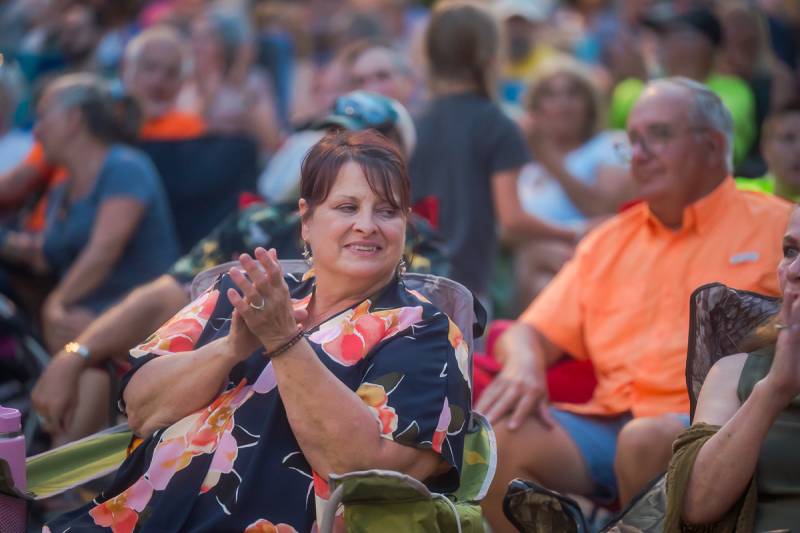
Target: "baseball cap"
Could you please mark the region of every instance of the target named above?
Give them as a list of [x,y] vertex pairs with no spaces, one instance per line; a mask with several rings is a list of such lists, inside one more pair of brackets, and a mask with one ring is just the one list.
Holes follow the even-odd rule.
[[405,107],[396,100],[377,93],[361,90],[345,93],[336,99],[329,114],[314,124],[314,129],[324,129],[332,127],[339,127],[353,131],[369,129],[375,129],[381,133],[386,134],[393,130],[397,131],[403,144],[403,149],[408,156],[413,152],[416,142],[416,133],[412,118]]

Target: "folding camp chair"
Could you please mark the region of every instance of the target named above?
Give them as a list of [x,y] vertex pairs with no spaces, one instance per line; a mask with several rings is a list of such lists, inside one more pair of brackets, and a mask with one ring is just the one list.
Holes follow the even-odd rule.
[[[690,299],[690,323],[686,369],[686,380],[693,419],[699,393],[703,383],[712,366],[721,358],[742,351],[740,345],[747,335],[777,312],[780,306],[779,299],[748,291],[733,289],[719,283],[712,283],[700,287],[694,291]],[[666,509],[666,483],[663,474],[636,497],[602,529],[602,533],[661,533]],[[528,488],[520,490],[519,483],[506,494],[504,509],[507,517],[515,524],[527,523],[531,515],[550,516],[554,513],[562,520],[566,514],[552,502],[562,497],[537,499],[522,497],[526,490],[532,494],[540,489],[531,482],[523,482]],[[580,517],[568,523],[570,528],[557,531],[581,531]],[[521,532],[540,533],[545,530],[518,526]]]
[[166,192],[173,217],[180,246],[181,254],[188,252],[195,243],[204,237],[228,215],[236,210],[241,192],[254,191],[259,167],[259,153],[255,142],[247,137],[214,135],[192,139],[169,141],[143,141],[138,145],[152,160],[159,173]]

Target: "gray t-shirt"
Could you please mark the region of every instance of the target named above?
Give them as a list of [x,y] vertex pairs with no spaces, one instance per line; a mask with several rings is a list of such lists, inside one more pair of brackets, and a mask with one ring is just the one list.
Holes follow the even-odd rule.
[[178,258],[178,245],[172,218],[165,193],[156,169],[144,154],[127,146],[114,145],[110,149],[91,192],[67,206],[65,182],[53,190],[49,200],[44,242],[44,254],[59,279],[65,274],[88,243],[101,205],[105,200],[122,197],[135,199],[145,205],[145,212],[122,254],[105,280],[77,304],[98,313],[121,298],[131,289],[160,275]]
[[497,236],[491,179],[496,172],[522,167],[530,158],[521,130],[493,102],[474,93],[467,93],[440,97],[432,101],[416,119],[418,142],[410,163],[413,201],[417,202],[427,197],[434,197],[438,204],[438,224],[452,258],[452,277],[479,295],[486,295],[496,249]]

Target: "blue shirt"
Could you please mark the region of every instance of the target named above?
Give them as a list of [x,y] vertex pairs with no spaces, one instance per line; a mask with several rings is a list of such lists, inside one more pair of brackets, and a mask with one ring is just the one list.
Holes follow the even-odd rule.
[[88,194],[67,205],[67,182],[55,187],[49,202],[43,252],[58,278],[62,278],[89,242],[101,206],[105,201],[114,198],[132,198],[145,205],[145,212],[119,259],[107,277],[89,294],[75,304],[100,312],[121,298],[131,289],[156,277],[165,271],[178,258],[178,245],[174,227],[166,196],[156,169],[144,154],[127,146],[115,145],[110,148],[92,189]]

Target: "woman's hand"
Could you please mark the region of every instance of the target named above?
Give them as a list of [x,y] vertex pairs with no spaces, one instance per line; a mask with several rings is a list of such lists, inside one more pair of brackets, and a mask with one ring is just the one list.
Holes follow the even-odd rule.
[[764,379],[764,383],[768,385],[782,409],[800,393],[800,297],[795,294],[787,294],[784,298],[781,310],[779,314],[779,330],[773,363],[769,373]]
[[[243,354],[256,340],[269,351],[280,348],[299,331],[298,323],[307,317],[306,310],[294,311],[288,289],[274,248],[268,252],[260,247],[255,250],[256,260],[247,254],[242,254],[238,260],[249,277],[245,277],[236,267],[230,270],[230,277],[242,292],[243,297],[233,289],[229,289],[228,296],[235,309],[231,331],[235,353],[245,357],[254,350]],[[249,331],[250,338],[244,333],[243,326]]]

